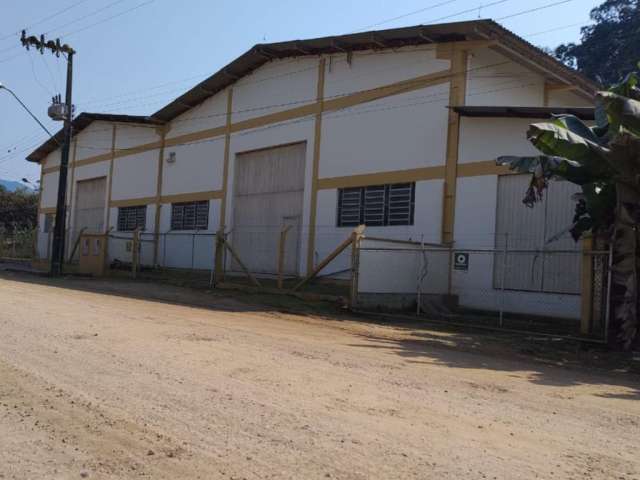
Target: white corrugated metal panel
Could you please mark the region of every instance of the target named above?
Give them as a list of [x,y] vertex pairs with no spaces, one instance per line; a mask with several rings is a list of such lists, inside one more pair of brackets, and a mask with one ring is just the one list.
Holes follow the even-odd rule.
[[237,155],[235,169],[234,219],[232,242],[241,259],[252,272],[275,273],[277,269],[277,255],[281,226],[292,225],[287,235],[284,268],[286,273],[297,275],[300,244],[304,183],[306,143],[300,143]]
[[[560,239],[547,245],[547,250],[575,250],[576,254],[570,253],[545,254],[543,265],[543,290],[550,292],[579,294],[581,290],[580,280],[581,276],[581,260],[580,245],[573,240],[569,233],[565,233]],[[546,229],[545,236],[547,240],[566,230],[568,226],[572,225],[575,212],[575,202],[570,198],[581,189],[577,185],[567,182],[551,182],[546,195]]]
[[70,236],[70,249],[74,245],[81,230],[84,228],[86,233],[103,233],[104,229],[106,194],[106,177],[95,178],[95,179],[80,181],[76,182],[76,191],[75,214],[73,229]]
[[[545,221],[544,208],[528,208],[521,202],[530,180],[530,175],[510,175],[500,177],[498,184],[498,204],[496,234],[496,249],[503,251],[506,241],[508,250],[534,250],[540,248],[543,242]],[[542,286],[542,264],[534,255],[516,254],[510,254],[507,258],[506,273],[504,277],[505,288],[520,290],[532,290],[539,291]],[[504,259],[502,253],[497,253],[495,258],[494,285],[500,287],[503,281],[503,269]]]
[[89,233],[102,233],[104,229],[104,213],[106,197],[106,177],[82,181],[77,182],[76,211],[74,226],[74,230],[78,231],[85,227]]
[[[580,188],[568,182],[552,181],[544,194],[543,202],[532,208],[528,208],[522,204],[522,199],[529,185],[530,175],[510,175],[499,177],[498,188],[498,206],[496,232],[496,249],[502,250],[508,241],[508,250],[521,250],[507,255],[506,270],[504,277],[505,289],[580,294],[580,253],[576,244],[566,232],[560,240],[547,244],[548,240],[567,229],[572,223],[576,203],[570,198]],[[502,285],[504,258],[501,253],[495,253],[494,286],[498,288]],[[559,250],[575,250],[575,253],[552,253]],[[550,253],[526,252],[528,250],[545,250]]]

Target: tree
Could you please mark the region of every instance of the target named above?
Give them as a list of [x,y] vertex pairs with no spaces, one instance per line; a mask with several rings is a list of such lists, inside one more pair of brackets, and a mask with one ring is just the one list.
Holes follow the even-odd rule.
[[640,93],[638,73],[632,72],[619,84],[606,91],[597,92],[596,101],[596,126],[590,127],[573,115],[555,115],[550,122],[530,125],[527,135],[529,140],[543,154],[535,157],[518,157],[508,156],[497,159],[497,164],[508,165],[516,172],[532,174],[532,180],[523,202],[532,207],[542,199],[549,180],[562,179],[581,186],[582,194],[578,196],[574,221],[570,231],[576,240],[588,232],[606,238],[613,248],[612,301],[614,315],[611,327],[626,349],[640,344],[639,318],[640,237]]
[[577,44],[573,43],[563,44],[557,47],[554,54],[558,59],[604,85],[610,85],[618,82],[635,69],[635,59],[640,58],[640,0],[606,0],[603,4],[591,10],[590,17],[594,23],[581,29],[581,41]]
[[0,230],[11,231],[18,229],[31,229],[37,224],[38,193],[25,189],[18,189],[12,192],[0,186]]

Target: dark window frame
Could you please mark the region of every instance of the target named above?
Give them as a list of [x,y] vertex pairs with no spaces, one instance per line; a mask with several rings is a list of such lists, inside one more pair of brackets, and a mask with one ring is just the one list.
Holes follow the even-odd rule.
[[171,231],[194,231],[207,230],[209,220],[210,204],[209,200],[202,200],[198,201],[171,203]]
[[338,189],[338,196],[336,220],[337,227],[355,227],[362,224],[370,227],[383,226],[413,226],[415,219],[415,182],[406,182],[360,187],[350,187]]
[[144,231],[146,228],[146,223],[147,205],[138,205],[136,206],[118,207],[117,230],[123,232],[130,232],[139,228]]

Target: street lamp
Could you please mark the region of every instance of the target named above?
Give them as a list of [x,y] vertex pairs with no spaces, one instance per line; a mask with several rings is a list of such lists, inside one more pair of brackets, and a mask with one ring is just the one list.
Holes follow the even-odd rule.
[[0,82],[0,90],[4,90],[10,93],[27,112],[38,124],[46,133],[58,143],[59,143],[51,133],[33,113],[29,109],[12,90]]

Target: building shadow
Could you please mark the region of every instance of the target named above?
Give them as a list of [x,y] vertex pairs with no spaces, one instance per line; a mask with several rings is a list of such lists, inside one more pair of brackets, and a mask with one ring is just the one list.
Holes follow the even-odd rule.
[[428,331],[424,329],[415,329],[405,338],[391,338],[369,334],[358,334],[363,343],[351,343],[350,347],[380,350],[398,355],[411,364],[440,365],[460,369],[481,369],[512,373],[521,379],[526,372],[526,378],[534,384],[557,387],[565,387],[585,385],[609,387],[624,387],[627,391],[623,393],[603,393],[594,395],[605,398],[615,398],[640,401],[640,362],[629,353],[607,351],[604,347],[586,347],[575,341],[554,340],[553,338],[483,332],[439,331]]

